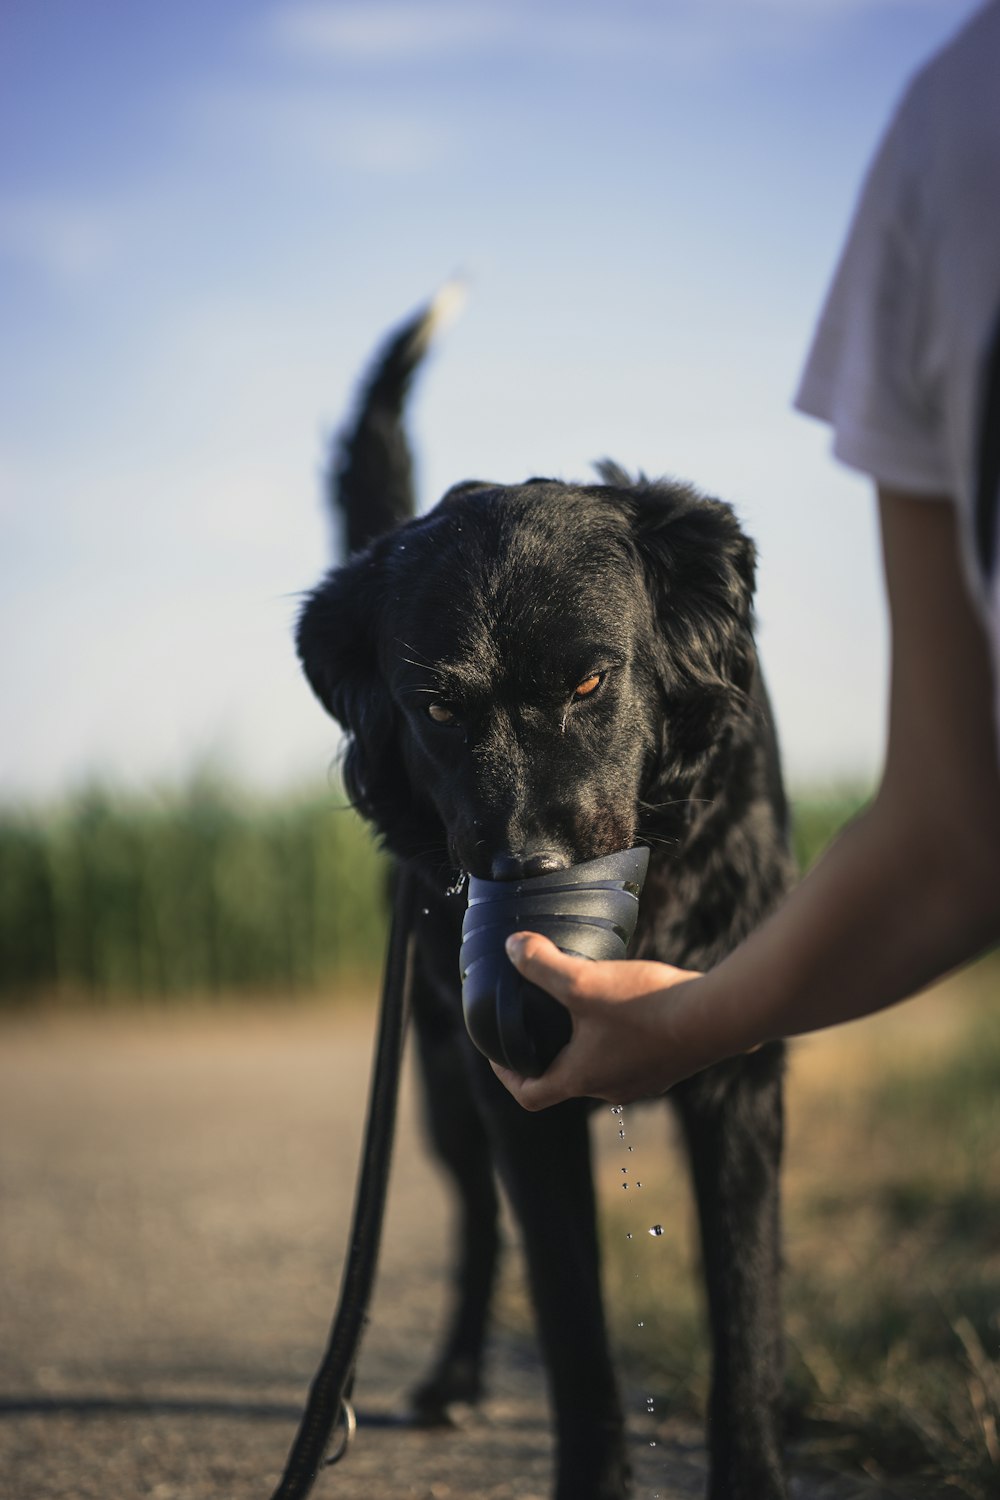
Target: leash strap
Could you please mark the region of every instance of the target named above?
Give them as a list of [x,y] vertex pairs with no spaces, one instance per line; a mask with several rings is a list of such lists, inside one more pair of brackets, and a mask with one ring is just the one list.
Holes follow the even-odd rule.
[[[322,1466],[343,1456],[356,1424],[348,1397],[377,1264],[390,1163],[412,972],[412,921],[414,905],[414,875],[404,866],[397,867],[390,938],[383,981],[378,1034],[370,1085],[367,1121],[348,1252],[342,1275],[339,1300],[323,1358],[312,1382],[306,1406],[280,1481],[270,1500],[306,1500]],[[329,1459],[325,1458],[337,1423],[342,1418],[345,1431],[337,1450]]]

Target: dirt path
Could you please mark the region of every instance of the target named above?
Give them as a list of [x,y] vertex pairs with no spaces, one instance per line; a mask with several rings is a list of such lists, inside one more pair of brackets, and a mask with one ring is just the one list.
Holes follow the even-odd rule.
[[[16,1500],[266,1500],[277,1479],[328,1327],[349,1219],[369,1074],[371,1018],[306,1010],[82,1020],[62,1019],[0,1026],[0,1498]],[[408,1431],[387,1422],[429,1352],[440,1315],[449,1223],[444,1193],[419,1144],[412,1079],[406,1080],[380,1277],[358,1377],[360,1433],[348,1460],[319,1481],[315,1494],[351,1500],[476,1500],[487,1497],[546,1500],[551,1458],[543,1384],[533,1346],[501,1319],[488,1406],[465,1430],[446,1433]],[[702,1494],[704,1471],[698,1432],[650,1427],[637,1415],[634,1442],[637,1497],[683,1500]],[[799,1500],[834,1500],[833,1492],[798,1482]],[[506,1275],[516,1297],[520,1269],[513,1254]],[[642,1413],[642,1394],[635,1391],[629,1409]]]

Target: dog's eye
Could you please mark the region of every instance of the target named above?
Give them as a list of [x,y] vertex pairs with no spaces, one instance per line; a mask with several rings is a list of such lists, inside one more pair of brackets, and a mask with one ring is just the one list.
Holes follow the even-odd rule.
[[603,673],[593,673],[581,681],[576,687],[573,694],[574,699],[582,699],[590,696],[597,690],[603,679]]
[[433,722],[440,725],[452,725],[457,722],[455,713],[443,703],[433,702],[427,706],[427,713]]

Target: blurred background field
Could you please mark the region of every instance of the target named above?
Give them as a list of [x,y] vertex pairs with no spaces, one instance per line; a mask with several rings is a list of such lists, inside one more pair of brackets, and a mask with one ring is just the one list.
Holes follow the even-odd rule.
[[130,795],[96,784],[56,802],[0,808],[0,998],[7,1007],[45,1003],[123,1004],[255,993],[295,998],[341,980],[378,971],[385,920],[384,863],[355,814],[326,787],[269,797],[234,791],[222,778],[204,773],[172,788]]
[[[223,777],[205,772],[159,790],[127,793],[97,782],[59,800],[0,804],[0,1006],[24,1008],[41,1003],[128,1004],[240,994],[302,996],[378,972],[385,926],[385,863],[363,825],[337,794],[325,785],[282,794],[242,792]],[[848,790],[800,799],[795,817],[800,858],[806,865],[862,799]]]
[[[1000,956],[994,955],[916,1000],[876,1018],[795,1043],[790,1070],[786,1217],[788,1381],[792,1435],[808,1460],[877,1477],[902,1496],[993,1496],[1000,1484]],[[269,796],[233,790],[220,776],[201,774],[171,788],[130,795],[96,785],[49,804],[7,804],[0,812],[0,1003],[9,1018],[115,1009],[250,1006],[322,1004],[328,1013],[375,992],[384,936],[386,863],[357,819],[329,785]],[[660,1111],[627,1111],[642,1194],[618,1195],[620,1169],[597,1121],[611,1314],[624,1358],[664,1411],[699,1414],[709,1376],[694,1229],[677,1157],[663,1151]],[[795,825],[799,859],[805,868],[864,799],[851,788],[796,798]],[[517,1292],[503,1314],[526,1327],[528,1310]],[[654,1240],[645,1232],[654,1219],[665,1227]]]

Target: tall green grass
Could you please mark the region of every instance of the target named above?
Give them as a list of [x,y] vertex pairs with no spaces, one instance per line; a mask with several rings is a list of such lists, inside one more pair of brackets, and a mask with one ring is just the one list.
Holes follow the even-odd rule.
[[384,937],[386,864],[357,816],[328,790],[262,799],[232,790],[217,779],[199,776],[170,791],[132,795],[95,785],[51,806],[0,808],[0,1005],[29,1004],[41,997],[83,998],[100,1001],[240,991],[305,992],[336,978],[370,972],[380,965]]
[[791,796],[793,845],[800,870],[806,871],[845,824],[860,811],[868,799],[867,793],[858,786],[845,785],[813,790],[807,789]]
[[[137,795],[97,784],[45,806],[0,805],[0,1005],[8,1007],[61,997],[101,1002],[241,991],[305,993],[347,976],[370,976],[380,965],[384,935],[386,864],[359,818],[328,788],[263,797],[240,792],[218,776],[196,775],[180,786]],[[795,821],[799,858],[806,865],[860,801],[849,793],[799,800]]]

